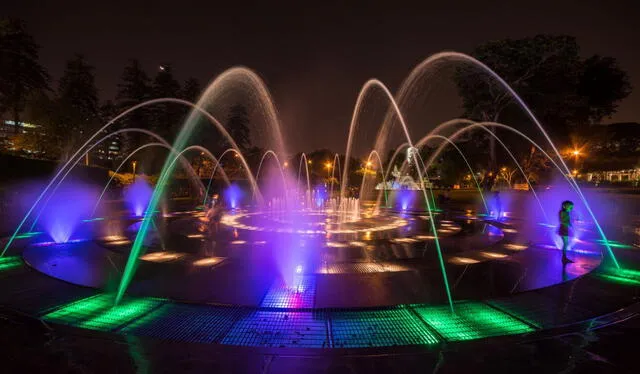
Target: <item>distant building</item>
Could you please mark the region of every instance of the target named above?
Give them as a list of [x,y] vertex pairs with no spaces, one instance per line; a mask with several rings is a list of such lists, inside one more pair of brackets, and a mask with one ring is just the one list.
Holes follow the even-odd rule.
[[601,182],[605,181],[612,182],[640,182],[640,167],[635,168],[611,171],[605,171],[587,172],[587,181],[592,182]]
[[640,123],[617,123],[613,124],[593,126],[588,129],[590,136],[588,140],[589,149],[585,155],[583,173],[587,181],[597,183],[603,182],[620,183],[632,183],[637,185],[640,181]]
[[[43,135],[47,136],[40,125],[23,122],[18,122],[17,129],[15,120],[2,120],[0,123],[0,148],[12,152],[21,152],[38,157],[40,152],[37,150],[23,147],[18,150],[12,139],[15,135],[24,134],[35,131],[39,131]],[[90,162],[104,166],[109,166],[113,161],[121,158],[121,139],[117,134],[107,139],[92,149],[89,156]],[[97,140],[108,134],[105,130]],[[80,132],[80,138],[86,137]]]
[[[121,154],[121,142],[120,137],[116,135],[107,139],[94,148],[92,155],[93,157],[103,161],[110,161],[115,160],[120,158]],[[105,131],[103,137],[108,133]]]
[[[15,145],[11,138],[18,134],[23,134],[28,133],[33,131],[37,131],[40,126],[34,124],[23,122],[17,122],[13,120],[3,120],[0,124],[0,144],[3,149],[11,151],[15,150]],[[37,150],[31,149],[22,149],[21,151],[28,153],[37,154]]]

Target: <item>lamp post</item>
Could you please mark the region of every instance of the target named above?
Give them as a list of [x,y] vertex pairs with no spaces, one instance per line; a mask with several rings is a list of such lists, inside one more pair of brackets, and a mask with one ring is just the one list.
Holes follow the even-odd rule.
[[327,175],[329,180],[331,177],[330,172],[332,168],[332,166],[331,162],[327,161],[324,166],[327,170]]
[[574,177],[576,177],[578,173],[577,172],[579,168],[579,159],[582,155],[582,151],[581,153],[580,149],[574,148],[572,152],[571,150],[571,155],[573,156],[574,160],[574,172],[572,173]]
[[132,164],[133,172],[132,172],[134,176],[135,178],[135,176],[137,161],[133,160],[135,161],[132,161]]

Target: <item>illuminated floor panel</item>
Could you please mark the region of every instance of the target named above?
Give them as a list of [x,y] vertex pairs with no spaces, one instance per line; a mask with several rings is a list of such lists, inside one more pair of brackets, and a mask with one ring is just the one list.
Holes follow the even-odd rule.
[[9,256],[5,257],[0,257],[0,272],[3,271],[13,269],[19,267],[23,265],[23,263],[22,259],[18,256]]
[[44,320],[51,322],[73,325],[77,327],[107,331],[111,331],[132,321],[148,313],[161,304],[161,300],[140,298],[134,299],[126,299],[117,306],[113,306],[113,295],[107,295],[103,294],[87,298],[65,305],[60,308],[45,315]]
[[467,303],[460,303],[455,305],[456,314],[452,314],[448,306],[437,306],[433,307],[421,306],[414,306],[414,309],[426,323],[436,330],[441,336],[450,341],[468,340],[503,335],[520,334],[534,331],[534,329],[525,323],[509,315],[482,303],[469,302]]
[[426,345],[439,343],[437,337],[428,330],[424,323],[405,308],[400,307],[392,309],[382,310],[331,312],[331,327],[333,339],[333,346],[339,348],[377,347],[388,346],[417,345]]
[[276,280],[270,288],[261,303],[261,307],[276,308],[313,308],[314,304],[316,288],[316,276],[301,276],[297,275],[294,279],[292,287],[288,287],[282,280]]
[[203,343],[219,342],[224,335],[239,318],[247,313],[242,309],[234,308],[216,308],[205,306],[174,304],[166,304],[132,323],[121,330],[124,333],[164,339]]
[[324,313],[318,312],[297,312],[255,311],[238,321],[224,338],[221,344],[244,346],[277,347],[322,348],[328,347],[327,333]]

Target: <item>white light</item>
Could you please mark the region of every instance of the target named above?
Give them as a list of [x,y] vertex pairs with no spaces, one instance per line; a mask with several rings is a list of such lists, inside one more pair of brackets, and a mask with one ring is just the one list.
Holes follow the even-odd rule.
[[479,261],[474,259],[463,257],[454,257],[450,259],[449,262],[455,264],[472,264],[479,263]]
[[223,257],[212,257],[210,258],[204,258],[193,262],[193,265],[198,266],[211,266],[222,262],[225,258]]
[[500,253],[490,252],[481,252],[481,253],[484,257],[493,258],[504,258],[508,256],[508,255]]
[[503,246],[505,247],[504,248],[511,250],[518,251],[524,250],[528,248],[526,245],[516,244],[507,244]]

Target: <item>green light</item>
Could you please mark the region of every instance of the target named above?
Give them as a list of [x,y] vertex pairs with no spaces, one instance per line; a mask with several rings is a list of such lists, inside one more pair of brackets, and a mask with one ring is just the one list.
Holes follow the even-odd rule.
[[456,303],[456,313],[452,314],[448,308],[440,306],[434,307],[424,307],[414,306],[414,309],[423,320],[447,340],[452,341],[469,340],[495,336],[526,333],[534,330],[531,326],[507,314],[497,310],[485,304],[476,302]]
[[599,277],[606,280],[622,284],[633,285],[640,285],[640,271],[632,269],[612,268],[608,268],[597,274]]
[[157,299],[145,299],[147,298],[125,300],[117,306],[113,306],[114,295],[106,294],[101,294],[70,303],[50,313],[46,314],[43,318],[48,321],[76,326],[90,329],[110,331],[146,314],[162,302]]
[[334,348],[390,346],[397,345],[431,345],[439,342],[438,338],[412,313],[404,307],[399,307],[395,309],[363,311],[333,312],[331,316],[332,335],[334,339]]
[[638,286],[640,285],[640,280],[633,279],[624,277],[607,274],[599,274],[598,276],[603,279],[613,282],[621,284],[631,285]]
[[[79,327],[100,330],[112,330],[146,314],[160,304],[159,301],[150,299],[135,299],[133,300],[123,302],[104,311],[98,315],[80,324]],[[109,299],[109,302],[112,303],[113,299]]]
[[607,241],[600,239],[599,239],[595,241],[601,245],[605,245],[608,243],[609,246],[615,248],[629,249],[633,249],[634,247],[630,245],[616,241]]
[[23,263],[20,257],[18,256],[11,256],[9,257],[0,257],[0,271],[2,271],[12,269],[21,266]]
[[75,324],[96,314],[103,310],[108,309],[112,304],[112,297],[107,297],[107,295],[96,295],[67,304],[43,316],[44,320],[65,324]]
[[24,239],[33,237],[38,235],[42,233],[43,232],[28,232],[18,235],[15,236],[15,239]]

